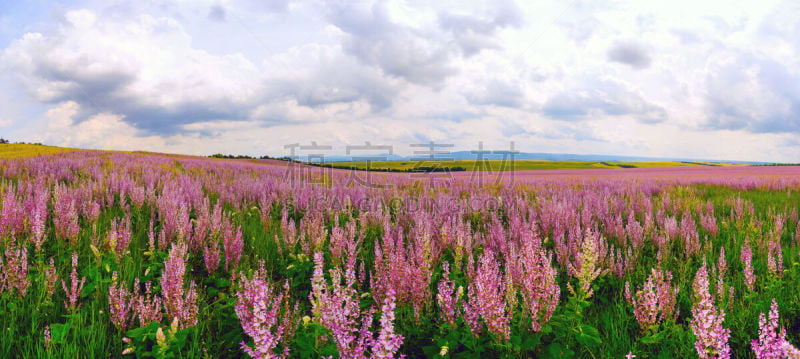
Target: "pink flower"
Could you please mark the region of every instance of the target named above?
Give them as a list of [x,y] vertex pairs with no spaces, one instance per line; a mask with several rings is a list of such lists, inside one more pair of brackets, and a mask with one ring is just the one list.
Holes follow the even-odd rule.
[[377,338],[372,344],[371,348],[373,358],[394,358],[396,353],[402,345],[404,338],[403,336],[395,333],[393,324],[395,319],[395,298],[393,290],[390,290],[381,308],[382,315],[380,321],[380,329]]
[[725,313],[723,309],[717,309],[714,304],[713,299],[709,291],[709,278],[705,263],[697,272],[693,285],[695,300],[692,310],[692,317],[690,321],[690,326],[696,337],[695,347],[700,359],[711,358],[725,359],[730,358],[730,348],[728,342],[730,335],[730,330],[722,326],[725,317]]
[[[27,250],[24,246],[18,247],[15,240],[11,239],[5,250],[5,268],[0,268],[5,278],[4,284],[10,289],[12,288],[16,290],[18,296],[21,298],[25,296],[30,282],[27,277],[28,269]],[[0,261],[0,266],[2,265],[2,261]]]
[[196,325],[198,308],[196,303],[197,295],[194,281],[191,281],[188,290],[184,288],[184,277],[186,269],[186,244],[173,244],[168,257],[165,261],[165,265],[160,282],[165,308],[170,321],[177,320],[181,329]]
[[120,283],[118,283],[118,278],[117,273],[115,270],[112,275],[112,282],[109,288],[109,313],[112,322],[119,330],[124,332],[132,323],[134,318],[133,314],[134,299],[128,289]]
[[764,313],[760,313],[759,326],[759,336],[758,340],[752,340],[753,351],[758,359],[772,359],[795,358],[800,358],[800,350],[791,345],[785,337],[785,329],[781,326],[779,331],[779,314],[777,301],[773,298],[768,320],[765,318]]
[[[145,291],[135,296],[133,305],[133,310],[135,315],[138,319],[141,327],[144,327],[148,325],[152,322],[160,322],[162,318],[161,308],[162,306],[162,302],[161,298],[151,293],[151,282],[145,283]],[[134,283],[134,288],[139,288],[139,280],[137,277]]]
[[49,200],[50,196],[49,188],[41,188],[36,194],[34,198],[34,203],[30,217],[30,222],[32,238],[31,239],[37,252],[40,252],[42,246],[46,239],[45,233],[48,214],[47,204]]
[[351,358],[359,358],[364,357],[364,352],[367,348],[371,339],[371,335],[368,330],[371,323],[371,311],[361,314],[358,303],[358,294],[355,288],[355,272],[351,269],[347,269],[343,276],[342,270],[338,267],[331,270],[332,284],[329,288],[323,274],[324,259],[321,251],[314,254],[315,269],[312,278],[312,290],[309,295],[315,320],[330,330],[341,356]]
[[545,322],[549,321],[559,301],[560,289],[556,280],[558,274],[556,269],[551,266],[552,258],[539,244],[538,240],[531,239],[523,242],[521,255],[517,259],[521,265],[521,270],[519,277],[521,291],[526,312],[532,316],[532,330],[537,333]]
[[769,274],[779,278],[782,277],[783,271],[783,264],[782,247],[779,238],[772,236],[768,243],[768,260],[767,267]]
[[745,285],[747,286],[748,290],[753,291],[755,288],[755,283],[756,277],[754,273],[754,269],[752,263],[752,251],[750,246],[749,241],[745,241],[741,249],[741,260],[743,265],[744,279]]
[[450,273],[449,264],[446,260],[443,264],[443,278],[438,284],[438,288],[437,301],[439,305],[443,321],[452,327],[453,327],[457,318],[458,312],[457,313],[458,307],[461,297],[456,291],[455,284],[449,277]]
[[394,333],[393,325],[395,304],[394,290],[390,288],[387,292],[382,309],[382,316],[377,341],[370,329],[372,325],[372,309],[361,312],[359,308],[358,294],[354,286],[356,281],[353,266],[346,267],[344,273],[340,267],[335,267],[330,271],[332,279],[330,287],[325,279],[323,274],[324,258],[321,252],[317,252],[314,256],[315,267],[312,279],[312,290],[309,296],[315,321],[323,325],[330,331],[337,346],[341,358],[366,358],[366,351],[370,348],[373,357],[393,357],[402,343],[403,337]]
[[687,210],[681,220],[680,225],[681,236],[683,237],[684,243],[685,254],[687,258],[696,253],[700,251],[700,245],[699,236],[697,232],[696,224],[694,220]]
[[15,193],[16,192],[13,186],[8,186],[5,190],[5,196],[3,196],[2,206],[2,210],[0,210],[0,235],[11,237],[21,233],[24,217],[23,208]]
[[71,286],[68,288],[62,278],[62,287],[67,295],[68,301],[64,302],[65,307],[71,312],[80,307],[78,300],[81,291],[87,277],[82,277],[79,282],[77,273],[78,259],[78,254],[74,250],[72,258],[72,270],[70,275],[71,281]]
[[44,274],[45,272],[44,280],[45,292],[47,300],[51,298],[55,291],[58,278],[58,275],[55,267],[53,258],[50,258],[49,265],[45,269]]
[[53,222],[57,236],[68,240],[71,245],[75,244],[80,231],[79,222],[79,217],[77,209],[78,206],[77,201],[76,191],[71,190],[64,185],[56,185],[54,189],[54,200]]
[[[419,319],[421,314],[431,297],[430,286],[431,270],[424,255],[425,249],[414,244],[405,245],[402,228],[393,230],[387,223],[382,241],[375,241],[374,249],[375,257],[374,273],[371,283],[374,298],[378,302],[382,302],[390,289],[394,290],[399,303],[412,305],[416,319]],[[348,261],[353,262],[357,258],[352,254],[347,254]],[[344,263],[350,267],[355,263]],[[352,248],[345,250],[354,253]],[[346,246],[351,248],[352,244]]]
[[237,227],[234,231],[231,224],[227,224],[222,232],[223,245],[225,254],[225,269],[229,271],[234,269],[238,264],[242,253],[243,245],[241,227]]
[[209,274],[212,275],[216,271],[219,266],[220,258],[220,251],[219,244],[215,241],[210,245],[207,244],[204,248],[203,257],[205,266]]
[[131,238],[130,216],[126,216],[125,222],[117,222],[117,218],[113,220],[108,235],[108,240],[107,240],[109,248],[114,252],[118,261],[120,261],[126,252],[128,248],[127,248]]
[[[287,357],[289,353],[289,343],[297,324],[297,303],[293,308],[289,306],[289,288],[287,283],[282,294],[266,280],[267,274],[262,260],[260,268],[255,272],[252,279],[248,279],[244,274],[240,274],[240,289],[236,295],[237,299],[235,310],[239,319],[244,332],[253,339],[255,344],[251,347],[242,342],[242,349],[253,358],[268,358]],[[280,345],[284,348],[278,355],[274,352]]]
[[625,297],[634,306],[634,314],[643,332],[650,330],[653,327],[668,319],[674,319],[677,315],[675,308],[679,288],[675,285],[674,289],[671,284],[672,274],[668,271],[663,272],[659,269],[653,268],[651,272],[643,286],[639,287],[635,295],[630,294],[628,281],[625,285],[626,290]]
[[51,344],[51,334],[49,325],[46,325],[44,329],[44,334],[43,332],[44,338],[45,349],[49,349],[49,348]]
[[489,332],[494,335],[496,339],[505,340],[510,340],[510,322],[509,314],[506,307],[506,299],[505,297],[506,285],[503,274],[501,273],[499,264],[494,255],[490,250],[486,250],[481,256],[476,276],[468,288],[469,304],[465,303],[465,311],[477,311],[484,322]]

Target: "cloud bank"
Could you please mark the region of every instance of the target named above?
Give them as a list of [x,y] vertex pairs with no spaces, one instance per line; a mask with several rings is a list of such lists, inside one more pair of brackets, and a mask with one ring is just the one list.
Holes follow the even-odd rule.
[[398,153],[411,153],[410,143],[439,140],[469,150],[480,142],[501,148],[513,140],[523,151],[625,154],[796,162],[800,150],[787,144],[800,142],[800,5],[789,1],[759,2],[743,9],[719,3],[638,4],[635,8],[625,2],[599,6],[592,2],[529,4],[516,1],[439,3],[395,1],[186,1],[176,3],[83,1],[51,11],[36,11],[0,16],[0,100],[7,104],[0,125],[6,137],[58,145],[116,149],[137,149],[204,154],[219,152],[281,155],[286,143],[318,141],[341,147],[366,141],[395,144]]

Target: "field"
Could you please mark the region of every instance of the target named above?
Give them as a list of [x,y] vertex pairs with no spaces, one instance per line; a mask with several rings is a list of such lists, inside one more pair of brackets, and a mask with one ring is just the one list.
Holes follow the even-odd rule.
[[699,166],[609,169],[586,164],[591,169],[553,169],[489,174],[478,182],[473,171],[447,175],[383,173],[366,178],[369,172],[312,168],[277,161],[208,159],[187,156],[93,151],[79,151],[31,157],[0,159],[0,329],[0,357],[145,357],[168,358],[278,357],[309,358],[419,357],[598,358],[711,358],[797,357],[800,332],[800,233],[799,229],[800,171],[799,167]]
[[0,144],[0,158],[20,158],[54,154],[66,152],[79,151],[75,149],[41,145],[29,144]]
[[[334,162],[329,164],[334,168],[355,169],[364,169],[368,167],[373,170],[402,171],[410,171],[420,167],[458,169],[469,171],[506,171],[511,170],[511,161],[493,160],[484,160],[480,161],[470,160],[455,160],[451,161],[373,161],[368,163],[364,161],[348,162]],[[587,161],[559,161],[537,160],[513,160],[513,170],[541,170],[564,169],[610,169],[685,166],[730,166],[730,164],[702,162],[653,161],[649,162],[609,162]]]

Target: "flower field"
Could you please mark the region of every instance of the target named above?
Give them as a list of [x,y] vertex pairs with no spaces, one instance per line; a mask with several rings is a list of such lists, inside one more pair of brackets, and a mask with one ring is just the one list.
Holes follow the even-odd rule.
[[312,358],[418,357],[665,358],[800,358],[800,218],[800,167],[693,167],[527,171],[512,174],[461,172],[449,176],[369,173],[304,167],[276,161],[223,160],[143,154],[82,151],[0,161],[0,357],[154,357],[158,358],[285,357]]

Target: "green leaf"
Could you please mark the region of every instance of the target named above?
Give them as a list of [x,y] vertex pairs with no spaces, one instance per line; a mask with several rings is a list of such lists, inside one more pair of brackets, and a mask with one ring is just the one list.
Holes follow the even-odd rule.
[[660,332],[647,336],[641,338],[641,342],[645,344],[656,344],[660,342],[664,337],[667,334],[664,332]]
[[52,343],[60,344],[64,343],[64,340],[69,331],[69,324],[56,323],[50,325],[51,335],[51,339]]
[[422,349],[425,354],[425,356],[429,358],[438,357],[439,355],[440,348],[434,345],[428,345],[430,346],[426,346],[422,347]]
[[586,324],[580,324],[578,327],[579,333],[576,337],[576,339],[580,344],[591,347],[602,343],[599,332],[596,328],[590,325]]
[[556,342],[551,344],[547,346],[545,352],[543,353],[545,357],[552,358],[573,358],[575,354],[573,351],[568,348],[563,347],[561,344]]

